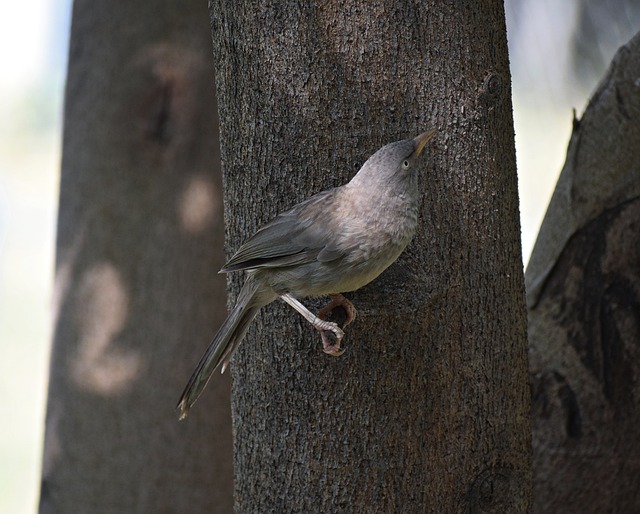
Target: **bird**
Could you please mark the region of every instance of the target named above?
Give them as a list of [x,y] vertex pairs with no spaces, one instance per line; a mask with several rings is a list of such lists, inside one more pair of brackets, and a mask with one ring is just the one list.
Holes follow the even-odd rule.
[[[214,371],[221,365],[224,372],[235,349],[242,340],[259,310],[279,298],[296,310],[320,332],[324,352],[337,357],[344,352],[340,347],[345,327],[355,319],[356,309],[341,293],[355,291],[372,281],[396,260],[412,239],[416,229],[421,195],[418,185],[419,158],[425,146],[438,131],[431,129],[413,138],[398,141],[385,145],[370,157],[348,183],[319,193],[278,215],[242,244],[220,272],[246,271],[246,279],[234,306],[209,345],[190,378],[176,407],[183,420],[206,386]],[[307,310],[300,298],[330,296],[331,302],[316,314]],[[342,328],[336,323],[326,319],[329,313],[338,306],[344,308],[346,315]]]

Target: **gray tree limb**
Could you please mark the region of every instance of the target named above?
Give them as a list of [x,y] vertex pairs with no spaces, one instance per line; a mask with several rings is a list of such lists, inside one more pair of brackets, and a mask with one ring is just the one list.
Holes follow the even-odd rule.
[[55,314],[47,409],[40,508],[41,513],[92,513],[229,512],[232,508],[231,436],[228,381],[219,380],[212,389],[213,405],[194,414],[193,423],[179,424],[174,407],[199,353],[226,314],[224,280],[216,273],[224,261],[221,188],[210,36],[204,7],[197,2],[119,2],[78,0],[74,2],[65,104],[64,133],[56,255]]
[[565,164],[540,231],[526,275],[529,322],[530,359],[533,395],[534,499],[536,512],[637,512],[640,508],[640,370],[640,158],[640,37],[640,33],[618,51],[580,121],[576,117]]
[[[504,14],[502,2],[336,2],[218,1],[210,1],[220,118],[228,250],[233,251],[262,224],[313,193],[346,182],[370,154],[388,142],[413,136],[435,125],[441,132],[432,145],[423,183],[425,194],[417,236],[400,260],[369,286],[349,296],[359,310],[342,343],[347,352],[339,359],[322,354],[317,333],[287,306],[275,303],[263,309],[232,360],[237,512],[526,512],[530,497],[530,438],[524,286],[520,249],[511,97]],[[235,293],[242,277],[232,278]]]

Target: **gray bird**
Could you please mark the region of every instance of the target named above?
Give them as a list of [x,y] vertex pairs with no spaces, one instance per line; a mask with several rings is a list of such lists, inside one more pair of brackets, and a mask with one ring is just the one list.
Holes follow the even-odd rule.
[[[386,145],[369,158],[355,176],[345,185],[319,193],[279,215],[249,238],[220,272],[247,270],[247,277],[233,309],[216,334],[192,375],[178,403],[180,419],[184,419],[206,385],[215,369],[221,364],[223,373],[234,351],[260,308],[280,298],[301,314],[321,333],[324,351],[331,355],[341,355],[340,343],[345,333],[337,324],[326,320],[327,314],[339,305],[345,309],[346,317],[343,327],[355,319],[355,307],[339,293],[357,290],[373,280],[397,259],[412,238],[416,229],[420,196],[417,184],[417,160],[428,141],[436,134],[436,130],[430,130],[412,139],[403,140]],[[297,298],[329,295],[332,301],[315,316]]]

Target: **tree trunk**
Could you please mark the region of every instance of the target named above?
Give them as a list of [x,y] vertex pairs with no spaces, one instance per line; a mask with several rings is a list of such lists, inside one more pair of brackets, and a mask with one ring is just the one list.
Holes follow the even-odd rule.
[[594,94],[581,120],[575,119],[566,162],[547,212],[527,270],[531,372],[533,388],[534,510],[541,513],[554,512],[640,512],[640,390],[638,386],[640,375],[640,239],[638,227],[640,215],[640,101],[638,78],[640,74],[640,38],[640,33],[618,52],[607,75]]
[[142,2],[130,3],[78,0],[74,6],[66,100],[56,266],[55,322],[48,401],[40,509],[43,513],[228,512],[232,509],[232,453],[228,382],[218,379],[211,408],[194,411],[195,423],[179,424],[174,406],[198,354],[226,313],[224,283],[216,273],[223,261],[222,246],[223,235],[217,125],[210,38],[205,7],[195,1],[175,3]]
[[[271,217],[316,192],[347,182],[369,155],[385,143],[409,137],[434,126],[440,129],[423,175],[425,194],[418,234],[401,259],[372,284],[349,296],[360,311],[343,342],[346,352],[340,359],[322,354],[318,333],[287,306],[277,302],[262,310],[232,363],[237,512],[526,512],[530,498],[530,436],[524,289],[520,247],[511,97],[504,14],[502,2],[384,2],[373,5],[352,1],[313,3],[210,1],[220,118],[228,250],[232,250]],[[235,274],[232,282],[236,293],[242,277]]]

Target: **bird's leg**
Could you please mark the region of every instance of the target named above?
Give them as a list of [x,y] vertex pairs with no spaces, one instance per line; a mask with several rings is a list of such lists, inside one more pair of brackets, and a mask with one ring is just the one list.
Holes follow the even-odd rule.
[[[314,314],[306,308],[303,304],[290,294],[287,293],[280,296],[283,300],[302,315],[305,319],[311,323],[313,327],[320,331],[323,343],[324,352],[334,356],[339,356],[345,351],[340,349],[340,343],[345,334],[336,323],[324,320]],[[327,331],[332,331],[336,340],[333,344],[328,338]]]

